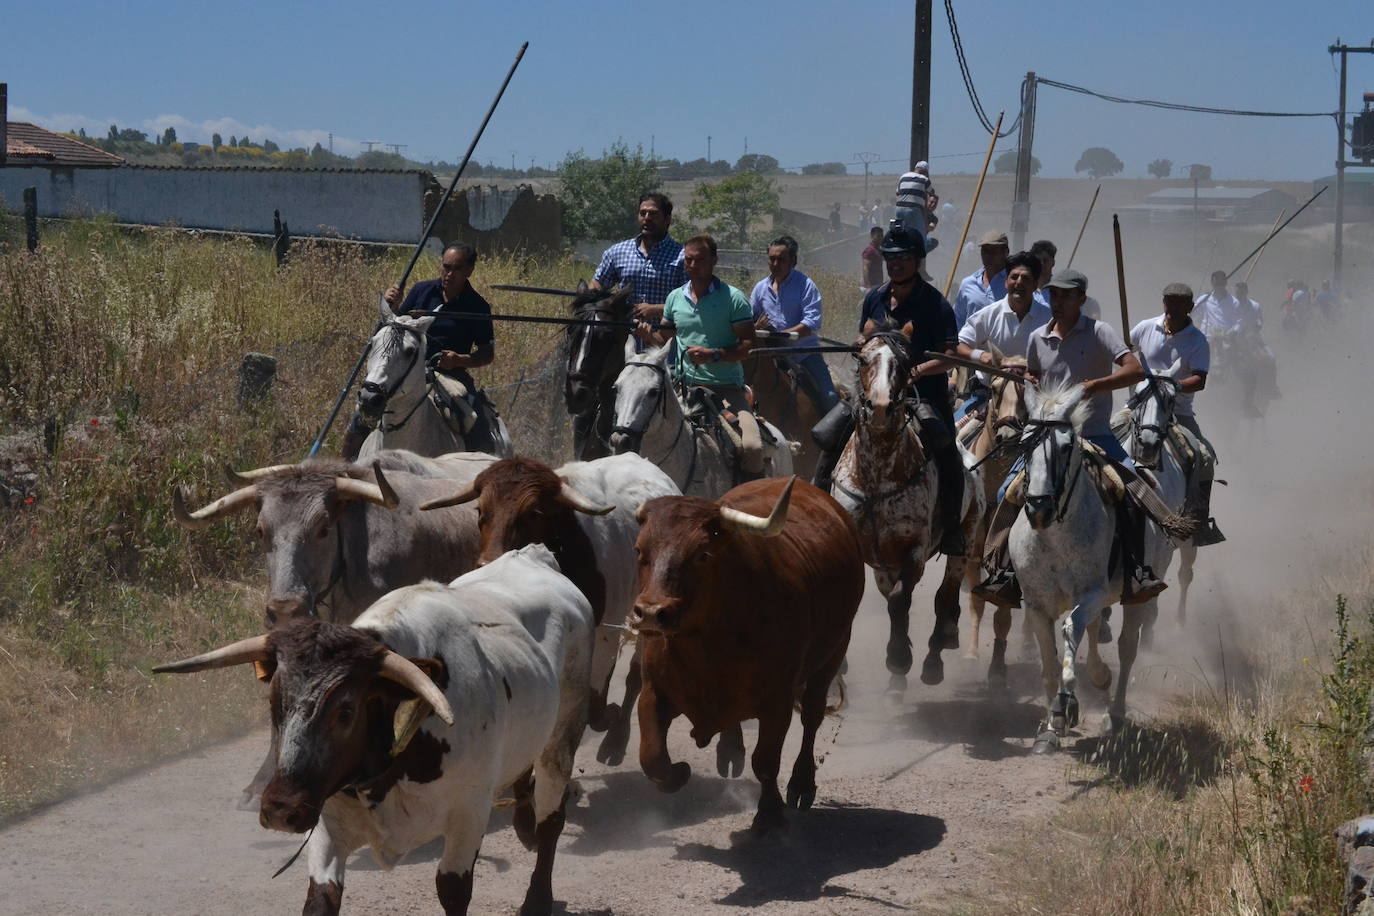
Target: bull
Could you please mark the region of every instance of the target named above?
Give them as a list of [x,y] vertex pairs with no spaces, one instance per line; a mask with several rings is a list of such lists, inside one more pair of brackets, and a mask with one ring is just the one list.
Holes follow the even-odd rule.
[[521,914],[548,914],[553,902],[551,880],[555,848],[563,826],[573,759],[585,725],[593,627],[590,605],[577,587],[558,572],[556,560],[544,546],[534,546],[509,554],[448,584],[428,582],[392,591],[347,626],[313,619],[296,619],[269,632],[193,658],[154,668],[158,672],[184,673],[249,662],[269,672],[274,754],[272,776],[262,796],[259,818],[265,828],[297,833],[314,830],[306,842],[309,877],[304,913],[335,914],[341,908],[346,858],[365,845],[386,869],[410,851],[440,836],[445,842],[436,877],[437,894],[446,914],[466,914],[473,891],[473,871],[494,798],[509,787],[516,795],[515,830],[525,846],[536,850],[536,862]]
[[592,670],[590,720],[594,728],[608,731],[596,756],[611,766],[622,762],[629,737],[629,718],[639,687],[638,664],[632,663],[627,677],[624,702],[618,707],[606,703],[625,623],[637,592],[634,547],[639,528],[634,512],[648,499],[681,494],[677,486],[661,469],[635,453],[570,463],[555,470],[537,461],[523,458],[505,459],[485,468],[467,487],[451,497],[422,505],[423,510],[475,501],[478,508],[481,564],[491,562],[506,552],[537,542],[551,548],[564,574],[575,582],[590,602],[598,627]]
[[794,478],[753,481],[732,489],[716,501],[693,497],[661,497],[645,503],[636,515],[642,525],[636,545],[639,591],[629,620],[641,640],[642,691],[638,703],[641,768],[663,791],[678,791],[690,776],[690,765],[672,761],[666,744],[669,727],[678,714],[688,717],[698,746],[752,718],[759,719],[759,735],[751,763],[762,790],[752,828],[758,833],[784,824],[784,801],[777,784],[783,742],[799,695],[803,737],[787,789],[786,806],[806,810],[816,797],[814,740],[824,715],[828,688],[844,661],[854,617],[864,590],[863,558],[854,522],[833,497]]

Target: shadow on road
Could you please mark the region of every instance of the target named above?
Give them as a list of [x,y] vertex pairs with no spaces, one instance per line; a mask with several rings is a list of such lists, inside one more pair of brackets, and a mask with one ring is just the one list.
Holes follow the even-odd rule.
[[637,769],[608,773],[599,778],[604,784],[587,793],[584,804],[568,812],[569,823],[577,825],[583,834],[566,847],[566,852],[575,855],[593,855],[612,850],[637,850],[652,846],[672,846],[674,840],[658,835],[669,830],[756,809],[759,785],[749,776],[729,781],[697,770],[679,792],[669,794],[661,792]]
[[1196,722],[1171,723],[1166,728],[1128,723],[1120,733],[1112,737],[1081,738],[1071,747],[1071,753],[1084,763],[1105,769],[1105,778],[1117,779],[1129,787],[1151,784],[1181,799],[1189,789],[1209,784],[1219,777],[1228,749],[1221,735],[1205,724]]
[[[808,901],[828,897],[853,896],[849,890],[831,880],[856,871],[887,868],[905,857],[925,852],[941,844],[947,829],[941,818],[920,814],[855,806],[826,805],[804,812],[788,811],[788,827],[760,838],[745,829],[731,834],[728,849],[696,843],[681,845],[674,857],[679,860],[707,862],[737,873],[742,884],[717,902],[726,905],[751,907],[775,900]],[[900,908],[875,898],[861,896],[864,901]]]
[[1041,705],[1032,701],[1018,700],[1009,694],[999,692],[940,701],[920,702],[901,720],[915,737],[934,742],[963,745],[968,756],[983,760],[999,760],[1027,755],[1032,751],[1028,745],[1013,743],[1034,736],[1042,715]]

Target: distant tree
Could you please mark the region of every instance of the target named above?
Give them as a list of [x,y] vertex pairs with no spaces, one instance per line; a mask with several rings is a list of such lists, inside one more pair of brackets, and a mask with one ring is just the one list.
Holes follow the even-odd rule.
[[1091,177],[1099,179],[1120,173],[1124,169],[1124,165],[1118,157],[1109,149],[1102,147],[1093,147],[1085,150],[1075,166],[1075,172],[1087,171]]
[[395,153],[373,150],[359,155],[354,161],[354,167],[361,169],[404,169],[407,164],[405,158]]
[[254,145],[249,138],[246,136],[239,139],[237,145],[246,148],[252,148]]
[[87,139],[87,135],[83,127],[78,129],[78,136],[83,139]]
[[1201,182],[1208,182],[1212,180],[1212,166],[1201,164],[1192,164],[1188,166],[1189,179]]
[[704,224],[708,231],[741,246],[747,244],[750,225],[762,215],[776,213],[779,203],[779,194],[774,181],[757,172],[745,171],[713,184],[704,182],[697,185],[689,212],[693,219]]
[[115,124],[111,124],[109,130],[107,137],[107,141],[113,142],[119,140],[119,130]]
[[177,135],[175,129],[169,125],[164,131],[161,138],[162,145],[169,145],[177,141]]
[[823,163],[815,163],[804,165],[801,169],[801,174],[806,175],[843,175],[847,174],[847,166],[841,162],[827,162]]
[[237,137],[232,134],[228,144],[231,147],[235,147],[240,146]]
[[118,139],[122,141],[137,142],[147,142],[149,136],[144,132],[130,128],[126,128],[119,131],[118,135]]
[[212,136],[211,145],[214,150],[217,150],[223,143],[221,135],[218,133],[213,133]]
[[1151,161],[1147,167],[1148,173],[1154,177],[1160,179],[1166,179],[1171,175],[1173,164],[1171,160],[1162,158]]
[[738,172],[754,172],[767,175],[779,174],[783,171],[780,167],[777,158],[764,154],[751,153],[743,156],[736,162],[734,170]]
[[[1018,152],[1014,150],[1007,150],[994,160],[994,170],[996,174],[1014,174],[1017,166]],[[1032,154],[1030,168],[1032,176],[1038,174],[1041,168],[1041,162]]]
[[559,164],[560,189],[558,196],[562,210],[564,234],[570,239],[602,239],[621,238],[634,234],[637,224],[636,204],[641,194],[659,189],[660,177],[657,168],[644,154],[641,145],[631,150],[624,141],[618,140],[596,160],[588,158],[582,150],[568,153]]
[[279,145],[270,139],[264,139],[262,146],[263,150],[268,153],[273,153],[281,151]]

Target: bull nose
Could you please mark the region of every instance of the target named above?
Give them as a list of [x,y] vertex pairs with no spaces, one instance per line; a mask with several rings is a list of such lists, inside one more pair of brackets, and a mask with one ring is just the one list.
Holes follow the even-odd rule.
[[272,799],[264,796],[260,809],[260,824],[263,828],[300,834],[314,826],[317,818],[313,809],[291,804],[284,800]]
[[630,617],[630,621],[633,627],[643,632],[661,631],[672,627],[675,622],[676,603],[667,601],[637,601],[633,607]]

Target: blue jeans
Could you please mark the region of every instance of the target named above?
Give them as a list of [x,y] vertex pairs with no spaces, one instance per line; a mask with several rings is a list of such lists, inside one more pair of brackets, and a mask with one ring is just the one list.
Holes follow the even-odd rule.
[[817,405],[822,416],[829,412],[840,400],[838,393],[835,389],[828,367],[822,355],[818,353],[790,357],[795,364],[806,371],[809,376],[813,379],[821,395],[822,403]]
[[[1087,440],[1100,447],[1109,458],[1133,470],[1134,465],[1124,448],[1112,433],[1084,436]],[[999,489],[997,498],[999,503],[1005,498],[1006,491],[1011,482],[1025,465],[1024,456],[1015,461]]]
[[957,422],[969,413],[979,408],[989,401],[991,392],[987,387],[977,386],[972,391],[969,398],[956,410],[954,417]]

